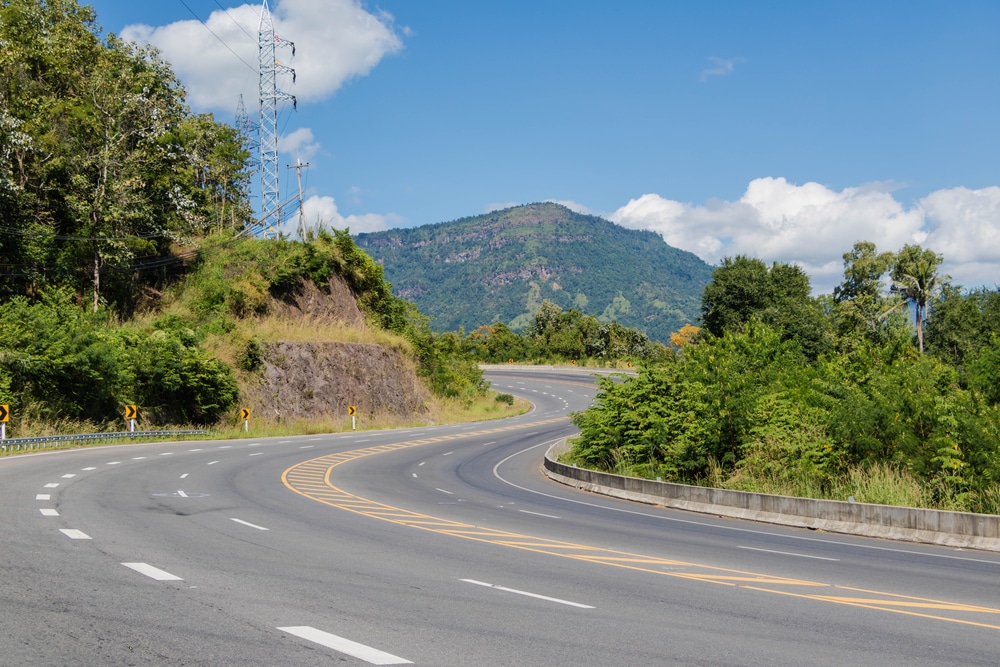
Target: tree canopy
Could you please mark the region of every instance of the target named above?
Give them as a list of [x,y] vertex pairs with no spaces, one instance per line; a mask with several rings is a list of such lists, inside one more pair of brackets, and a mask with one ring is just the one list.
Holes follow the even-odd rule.
[[64,285],[89,293],[93,311],[105,302],[124,314],[134,308],[138,285],[156,283],[172,263],[174,245],[209,229],[226,226],[242,228],[248,221],[248,155],[239,132],[204,115],[193,115],[186,106],[184,88],[155,50],[109,36],[102,38],[92,8],[70,0],[6,0],[0,4],[0,194],[0,295],[32,294],[45,287]]

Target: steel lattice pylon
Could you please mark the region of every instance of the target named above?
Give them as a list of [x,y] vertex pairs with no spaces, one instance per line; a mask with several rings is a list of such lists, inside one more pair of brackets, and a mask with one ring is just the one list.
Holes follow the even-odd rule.
[[278,74],[291,73],[294,81],[294,70],[279,63],[277,57],[277,47],[290,47],[294,57],[294,43],[280,38],[274,31],[266,0],[263,3],[258,33],[259,59],[259,90],[260,112],[259,132],[261,183],[261,230],[263,237],[271,236],[267,230],[279,228],[281,221],[281,202],[279,192],[277,136],[277,112],[279,102],[290,100],[295,104],[295,97],[280,90],[277,85]]

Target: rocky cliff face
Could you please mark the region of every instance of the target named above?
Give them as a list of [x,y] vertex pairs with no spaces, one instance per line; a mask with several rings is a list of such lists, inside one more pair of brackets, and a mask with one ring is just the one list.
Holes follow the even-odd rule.
[[[304,418],[340,418],[348,416],[348,406],[356,406],[359,416],[386,416],[406,419],[427,414],[430,395],[418,379],[413,361],[396,349],[374,344],[354,343],[278,341],[261,343],[262,368],[257,381],[243,388],[243,401],[254,410],[254,416],[271,422]],[[338,277],[331,281],[328,293],[307,282],[293,294],[268,306],[272,314],[290,318],[307,318],[321,327],[325,323],[339,322],[354,327],[365,327],[364,317],[350,289]]]
[[429,394],[418,379],[411,361],[397,350],[373,344],[347,343],[306,343],[276,342],[262,345],[264,364],[262,383],[251,391],[250,401],[262,417],[269,420],[346,416],[350,405],[356,406],[360,415],[386,415],[407,418],[426,414]]

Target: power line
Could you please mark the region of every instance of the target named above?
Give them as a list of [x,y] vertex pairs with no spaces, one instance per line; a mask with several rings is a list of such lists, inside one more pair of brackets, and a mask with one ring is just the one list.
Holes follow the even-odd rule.
[[238,59],[252,71],[257,72],[255,68],[248,63],[235,51],[217,34],[190,8],[184,0],[179,0],[180,3],[221,43]]
[[250,33],[229,13],[228,9],[222,6],[219,0],[215,0],[215,4],[226,13],[226,14],[241,30],[245,34],[256,44],[257,39]]

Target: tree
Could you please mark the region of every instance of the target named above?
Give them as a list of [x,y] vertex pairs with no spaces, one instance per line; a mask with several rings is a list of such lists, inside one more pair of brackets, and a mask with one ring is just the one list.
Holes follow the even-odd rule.
[[844,254],[844,281],[834,289],[834,300],[837,305],[838,321],[841,335],[854,336],[860,331],[876,340],[880,338],[882,325],[888,315],[904,303],[898,300],[895,304],[884,295],[883,278],[892,268],[896,257],[892,252],[879,253],[872,242],[862,241],[854,244],[852,251]]
[[924,249],[917,245],[908,244],[898,253],[892,271],[893,290],[913,306],[919,352],[923,354],[923,324],[927,317],[928,306],[941,287],[941,279],[936,272],[943,260],[942,256],[928,249]]
[[958,286],[943,284],[940,292],[930,306],[934,316],[928,319],[925,331],[925,344],[928,351],[961,370],[965,367],[967,360],[976,356],[981,349],[990,345],[992,336],[1000,335],[1000,290],[981,288],[966,293]]
[[810,359],[815,359],[830,346],[829,325],[823,315],[820,303],[810,297],[810,285],[808,277],[800,267],[776,262],[770,268],[761,260],[744,256],[724,259],[721,266],[713,272],[712,281],[705,288],[702,301],[703,324],[706,331],[716,337],[721,337],[725,332],[741,332],[750,321],[755,320],[765,323],[781,332],[783,340],[796,340]]

